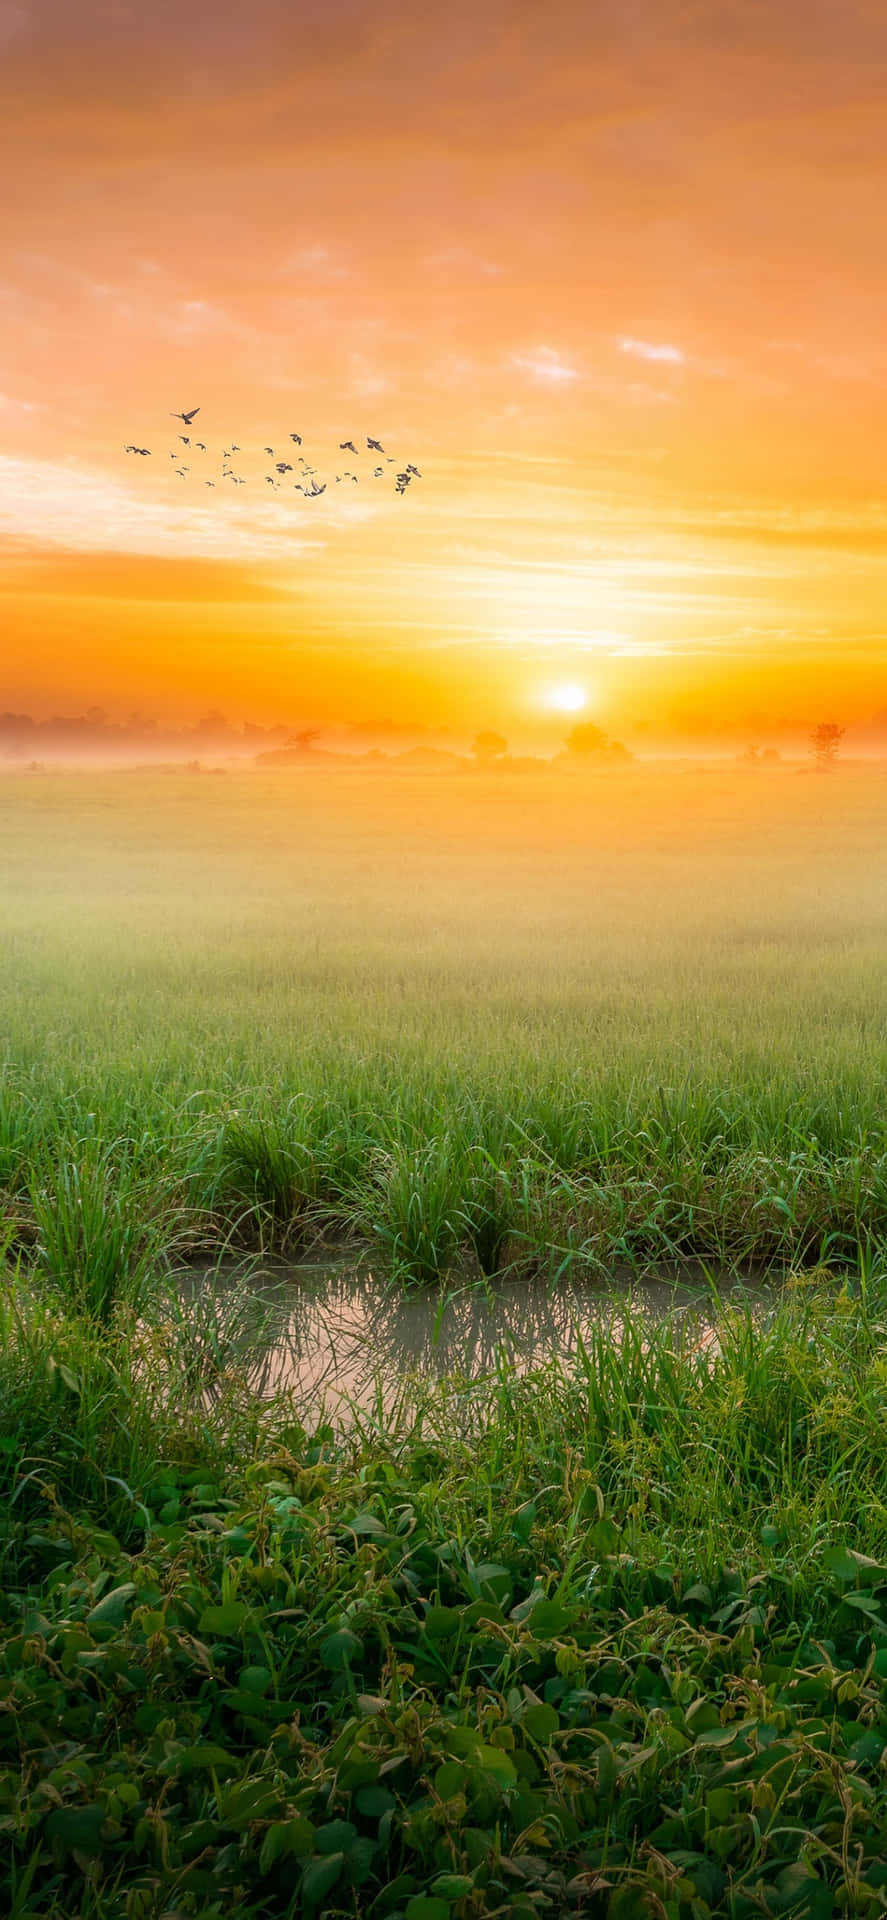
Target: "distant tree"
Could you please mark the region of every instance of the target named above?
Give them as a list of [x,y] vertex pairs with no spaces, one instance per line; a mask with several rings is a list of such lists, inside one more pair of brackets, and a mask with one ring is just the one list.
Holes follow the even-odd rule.
[[508,744],[506,739],[497,732],[489,730],[485,730],[478,733],[473,741],[471,750],[476,760],[482,764],[491,764],[506,753]]
[[592,722],[588,721],[575,725],[566,737],[566,746],[570,753],[579,756],[586,756],[605,753],[608,746],[608,737],[605,731]]
[[320,737],[320,729],[306,728],[296,732],[293,737],[293,744],[299,752],[309,754]]
[[821,722],[813,730],[810,736],[812,751],[818,768],[823,771],[830,771],[834,766],[840,744],[846,729],[833,722]]

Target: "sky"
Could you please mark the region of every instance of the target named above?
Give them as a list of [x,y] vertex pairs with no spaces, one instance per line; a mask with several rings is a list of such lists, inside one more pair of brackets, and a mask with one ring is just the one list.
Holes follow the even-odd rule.
[[[0,210],[0,707],[44,715],[96,705],[182,721],[213,708],[260,723],[499,730],[527,742],[559,725],[560,687],[603,727],[626,736],[748,734],[830,718],[851,724],[887,708],[887,8],[868,0],[449,0],[189,0],[0,0],[0,155],[5,191]],[[295,491],[299,452],[328,486],[316,499]],[[221,477],[222,451],[235,443],[242,488]],[[400,495],[392,478],[409,461],[420,473]],[[264,475],[292,455],[293,470],[272,489]],[[191,430],[169,415],[200,406]],[[386,448],[379,478],[367,436]]]

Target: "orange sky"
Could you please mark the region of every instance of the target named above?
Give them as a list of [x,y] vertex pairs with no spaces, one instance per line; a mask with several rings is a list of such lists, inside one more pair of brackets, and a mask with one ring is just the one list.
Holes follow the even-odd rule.
[[[185,718],[214,707],[259,721],[405,720],[533,737],[549,685],[566,677],[587,689],[589,713],[616,730],[866,716],[887,705],[887,122],[887,10],[880,0],[500,0],[249,0],[0,0],[3,203],[0,208],[0,705],[44,714],[94,703]],[[329,489],[316,502],[265,486],[265,443],[288,458],[293,428]],[[201,405],[193,432],[208,444],[181,480],[168,458],[177,427],[168,410]],[[373,476],[367,433],[423,473],[403,498]],[[219,452],[235,438],[245,488],[220,480]],[[334,482],[355,439],[360,485]],[[153,448],[150,461],[123,454],[128,440]]]

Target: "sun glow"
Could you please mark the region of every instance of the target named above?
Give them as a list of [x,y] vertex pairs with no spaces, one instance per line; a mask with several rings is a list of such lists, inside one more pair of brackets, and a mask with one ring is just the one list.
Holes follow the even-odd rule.
[[544,705],[557,711],[571,713],[583,710],[587,701],[587,693],[585,688],[577,682],[560,682],[549,687],[544,694]]

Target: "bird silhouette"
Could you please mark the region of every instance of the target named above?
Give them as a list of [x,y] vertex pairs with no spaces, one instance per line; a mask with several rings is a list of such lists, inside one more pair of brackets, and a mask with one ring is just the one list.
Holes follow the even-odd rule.
[[180,418],[185,425],[190,426],[196,414],[201,410],[199,406],[188,411],[176,412],[171,412],[171,417]]
[[274,450],[273,447],[267,446],[264,449],[265,452],[273,457]]
[[302,437],[299,433],[292,432],[289,437],[295,444],[300,445],[302,444]]
[[377,466],[374,470],[374,477],[379,477],[384,475],[384,468],[381,466]]
[[216,483],[207,480],[204,484],[210,488],[214,488]]
[[288,463],[284,461],[276,463],[276,471],[280,474],[293,470],[292,466]]
[[358,451],[352,440],[349,440],[343,443],[339,443],[339,450],[345,450],[350,451],[356,455]]
[[367,446],[368,450],[374,450],[384,454],[384,449],[379,440],[367,437]]
[[422,477],[418,469],[413,464],[408,464],[406,471],[411,475],[417,477]]
[[187,436],[178,436],[181,443],[187,446],[190,446],[190,438]]
[[236,443],[232,442],[232,446],[231,451],[237,451],[241,450],[240,446]]
[[206,447],[204,443],[197,442],[195,444],[197,449],[202,451],[206,451]]

